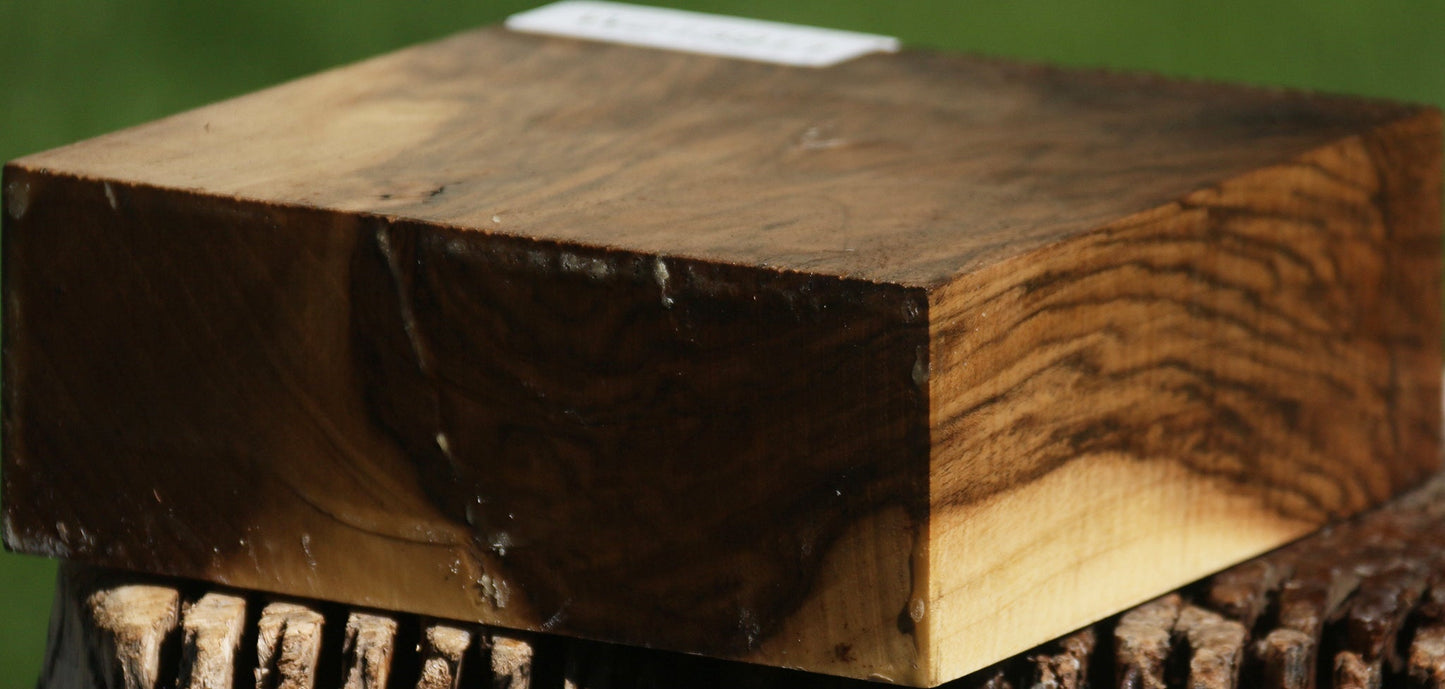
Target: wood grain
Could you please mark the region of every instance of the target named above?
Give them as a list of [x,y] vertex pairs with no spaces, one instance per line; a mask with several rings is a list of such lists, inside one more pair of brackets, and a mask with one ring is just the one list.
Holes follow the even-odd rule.
[[38,685],[48,687],[90,687],[98,689],[159,689],[162,678],[172,677],[162,656],[168,637],[174,636],[179,620],[181,595],[174,587],[140,581],[95,569],[66,564],[59,569],[50,626],[47,654]]
[[[1180,585],[1196,577],[1206,561],[1236,562],[1387,497],[1428,471],[1437,460],[1440,381],[1427,375],[1402,377],[1402,371],[1438,369],[1438,315],[1431,304],[1438,282],[1438,175],[1429,167],[1439,136],[1434,116],[1402,122],[1219,184],[1091,233],[966,276],[931,296],[933,428],[930,604],[947,648],[968,637],[1010,656],[1037,642],[995,630],[1033,629],[1062,633],[1089,620],[1058,614],[1058,603],[1078,600],[1080,578],[1112,582],[1085,593],[1104,610],[1136,603],[1139,588],[1118,583],[1138,577]],[[1397,196],[1416,199],[1426,214],[1407,213]],[[955,663],[947,652],[934,658],[944,676]],[[1428,142],[1411,164],[1406,141]],[[1147,557],[1160,563],[1143,572],[1133,564]],[[1387,456],[1398,460],[1374,465],[1368,458]],[[1056,593],[1021,597],[1022,589]],[[980,595],[997,603],[979,608]]]
[[[1440,686],[1445,657],[1441,623],[1445,609],[1445,473],[1383,507],[1060,638],[950,683],[952,689],[1103,687],[1172,689],[1240,686],[1267,689],[1345,688],[1416,689]],[[396,686],[413,687],[432,657],[466,658],[451,676],[463,687],[512,686],[523,676],[535,689],[727,689],[868,689],[877,683],[676,653],[546,635],[520,634],[471,625],[447,625],[443,654],[424,641],[436,620],[406,613],[390,616],[311,601],[295,603],[320,613],[333,628],[344,620],[363,620],[390,643],[404,638],[384,660],[372,657],[370,668],[390,673]],[[97,668],[151,667],[160,687],[173,686],[180,658],[163,651],[157,663],[153,648],[174,648],[183,632],[176,622],[177,601],[187,612],[215,586],[62,564],[43,688],[121,685],[74,679]],[[356,656],[342,644],[324,644],[318,667],[344,670],[318,682],[318,689],[336,688],[357,664]],[[1297,656],[1281,656],[1276,641],[1288,635],[1319,651],[1305,666]],[[145,632],[130,637],[152,639],[150,644],[109,644],[117,620],[130,620],[120,626]],[[1309,615],[1299,615],[1299,598],[1306,591],[1331,591]],[[261,619],[248,619],[244,639],[264,638]],[[231,674],[243,678],[253,673],[249,660],[237,657]],[[77,612],[82,619],[113,621],[101,625],[72,625]],[[263,593],[241,593],[250,605],[268,598]]]
[[353,612],[347,617],[343,648],[344,662],[344,678],[343,689],[386,689],[391,670],[398,624],[396,620],[387,616],[369,613]]
[[210,592],[185,607],[182,614],[181,663],[176,685],[180,689],[231,689],[235,684],[238,653],[246,619],[246,601],[240,596],[226,592]]
[[1389,498],[1436,465],[1439,421],[1440,116],[1432,110],[1330,97],[1046,68],[912,51],[813,71],[522,35],[489,28],[10,163],[4,173],[4,538],[10,548],[299,596],[916,685],[937,685]]
[[258,635],[256,639],[257,665],[254,675],[256,689],[314,689],[316,685],[317,667],[323,642],[324,617],[319,611],[303,605],[289,602],[272,602],[263,609],[257,624]]

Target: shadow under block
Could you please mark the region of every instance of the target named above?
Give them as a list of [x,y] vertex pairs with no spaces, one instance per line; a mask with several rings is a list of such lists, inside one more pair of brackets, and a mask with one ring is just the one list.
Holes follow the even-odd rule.
[[1290,540],[1416,484],[1437,464],[1440,409],[1440,114],[1430,109],[1104,73],[1082,73],[907,50],[813,70],[523,35],[488,28],[9,163],[4,174],[4,542],[18,550],[280,593],[918,685],[944,682]]

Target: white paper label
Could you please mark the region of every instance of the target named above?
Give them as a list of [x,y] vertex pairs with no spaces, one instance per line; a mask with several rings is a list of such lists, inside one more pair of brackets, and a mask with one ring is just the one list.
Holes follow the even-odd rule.
[[893,37],[767,21],[593,0],[565,0],[511,16],[506,21],[507,28],[517,31],[586,39],[796,66],[826,67],[869,53],[898,51],[900,42]]

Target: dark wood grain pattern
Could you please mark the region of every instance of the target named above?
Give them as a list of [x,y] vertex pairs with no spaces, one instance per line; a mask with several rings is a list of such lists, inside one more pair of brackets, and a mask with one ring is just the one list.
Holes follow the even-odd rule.
[[305,597],[918,685],[952,679],[1390,497],[1434,467],[1439,424],[1439,113],[1411,107],[909,52],[808,70],[481,30],[9,164],[3,178],[5,543],[16,549]]
[[[1409,485],[1437,463],[1439,404],[1438,355],[1438,175],[1439,119],[1432,115],[1391,125],[1218,184],[1079,237],[964,276],[931,295],[933,430],[930,605],[940,616],[941,647],[958,648],[960,639],[987,638],[999,657],[1019,652],[1037,641],[989,632],[1003,616],[1006,630],[1052,627],[1056,635],[1089,621],[1059,614],[1056,605],[1077,598],[1082,578],[1111,582],[1090,592],[1106,610],[1135,602],[1134,577],[1180,585],[1196,577],[1202,561],[1235,562],[1381,500]],[[999,601],[992,609],[976,607],[980,594]],[[1145,571],[1134,565],[1146,558],[1159,562]],[[952,667],[946,653],[934,661]]]

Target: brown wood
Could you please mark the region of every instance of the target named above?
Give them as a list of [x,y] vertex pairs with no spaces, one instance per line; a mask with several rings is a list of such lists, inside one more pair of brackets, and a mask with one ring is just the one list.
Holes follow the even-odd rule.
[[1431,110],[1310,95],[1044,68],[913,51],[807,70],[491,31],[470,33],[9,164],[4,174],[5,543],[16,549],[287,594],[918,685],[934,685],[1014,654],[1388,498],[1435,467],[1439,429],[1440,114]]
[[1096,645],[1096,631],[1091,628],[1087,628],[1058,641],[1059,650],[1055,653],[1034,655],[1030,659],[1035,666],[1035,674],[1029,689],[1082,689],[1088,685],[1089,661],[1093,656]]
[[1192,689],[1233,689],[1236,685],[1244,653],[1244,645],[1248,636],[1247,630],[1240,622],[1227,619],[1216,613],[1196,606],[1187,606],[1181,612],[1175,627],[1175,633],[1184,638],[1189,650],[1188,686]]
[[[1122,688],[1286,687],[1414,689],[1440,686],[1445,657],[1441,623],[1445,609],[1445,478],[1443,474],[1426,486],[1330,533],[1318,534],[999,663],[949,685],[955,689],[988,689],[1086,686]],[[443,624],[415,615],[386,616],[299,601],[295,604],[322,614],[324,625],[347,622],[389,650],[385,657],[372,656],[371,668],[391,675],[394,686],[517,687],[519,678],[535,689],[720,689],[743,686],[758,689],[868,689],[877,683],[547,635],[514,635],[492,628]],[[152,579],[66,563],[62,569],[43,689],[77,686],[142,686],[76,679],[101,667],[119,682],[120,667],[139,662],[151,669],[152,686],[174,686],[181,658],[166,652],[193,623],[175,624],[178,599],[189,615],[199,608],[190,602],[216,593],[190,583]],[[1346,589],[1346,593],[1318,598],[1317,625],[1301,623],[1301,615],[1283,603],[1290,591]],[[1299,667],[1279,667],[1278,640],[1292,638],[1294,649],[1320,650],[1308,663],[1326,669],[1317,677]],[[355,668],[356,654],[348,644],[323,644],[316,677],[325,677],[327,668]],[[1239,591],[1263,591],[1264,611],[1237,604]],[[245,639],[266,637],[264,613],[242,633]],[[235,655],[228,675],[245,678],[257,673]],[[118,627],[137,631],[121,635],[148,643],[110,643]],[[254,605],[266,595],[236,591]],[[122,624],[95,624],[84,620],[129,620]],[[258,648],[258,664],[264,667],[266,652]]]
[[1409,677],[1418,687],[1430,689],[1445,687],[1445,627],[1438,623],[1420,628],[1411,642],[1409,660]]
[[1115,671],[1121,689],[1162,689],[1166,688],[1165,666],[1171,651],[1172,633],[1184,602],[1178,594],[1170,594],[1138,607],[1122,615],[1114,629],[1114,639],[1116,666]]
[[[1204,687],[1379,687],[1389,689],[1439,687],[1445,674],[1445,587],[1445,475],[1422,488],[1332,532],[1318,534],[1009,659],[950,684],[955,689],[987,689],[1085,686],[1164,689]],[[367,677],[383,677],[381,684],[353,685],[346,680],[358,657],[352,642],[322,646],[316,677],[327,677],[327,667],[344,669],[333,684],[318,680],[318,687],[384,686],[390,675],[400,687],[427,681],[429,660],[440,659],[444,687],[454,680],[464,687],[517,686],[519,677],[537,689],[720,689],[743,686],[758,689],[868,689],[876,683],[546,635],[513,635],[491,628],[445,625],[414,615],[387,616],[300,601],[294,605],[321,614],[324,626],[346,620],[361,645],[387,649],[384,655],[369,654]],[[191,583],[159,580],[67,563],[62,568],[42,689],[79,686],[174,687],[180,659],[172,651],[183,633],[174,613],[182,599],[187,614],[199,607],[188,603],[212,593]],[[1297,630],[1301,617],[1281,603],[1288,591],[1342,589],[1332,572],[1354,572],[1346,593],[1324,598],[1312,636]],[[1310,664],[1329,669],[1316,679],[1308,672],[1277,666],[1279,639],[1294,638],[1294,648],[1324,649],[1324,661],[1311,657]],[[264,665],[267,651],[258,646],[255,670],[233,655],[232,677],[251,677]],[[121,667],[148,667],[146,684],[121,684]],[[1263,592],[1263,611],[1239,603],[1241,591]],[[264,613],[241,634],[245,638],[266,638]],[[266,594],[240,592],[253,604]],[[1291,564],[1332,562],[1329,568]],[[397,645],[398,637],[424,641]],[[1422,578],[1436,583],[1421,590]]]

